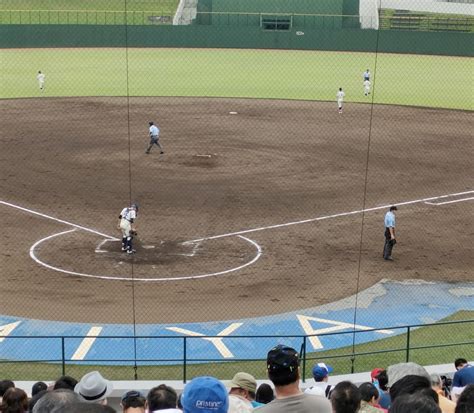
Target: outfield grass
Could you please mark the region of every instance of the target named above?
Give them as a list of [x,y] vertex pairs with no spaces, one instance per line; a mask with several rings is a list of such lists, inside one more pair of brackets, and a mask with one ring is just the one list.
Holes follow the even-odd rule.
[[[452,363],[454,359],[461,356],[470,360],[474,359],[474,334],[473,323],[421,327],[412,331],[410,337],[411,347],[445,345],[446,347],[434,348],[410,351],[409,360],[423,365],[428,365]],[[406,361],[406,352],[407,334],[401,334],[396,336],[355,346],[354,353],[361,353],[391,350],[390,352],[356,356],[354,366],[354,372],[360,372],[369,371],[375,367],[386,367],[392,364]],[[198,375],[212,375],[222,379],[231,379],[236,371],[246,371],[260,379],[265,378],[265,361],[231,361],[208,364],[192,364],[187,366],[187,377],[191,378]],[[52,364],[27,362],[1,362],[0,367],[4,378],[18,380],[53,380],[62,374],[61,364]],[[352,347],[345,347],[339,349],[307,354],[306,369],[306,378],[311,378],[311,368],[316,360],[326,362],[334,367],[334,374],[349,374],[352,366],[351,359]],[[99,368],[103,375],[109,379],[118,380],[132,380],[134,376],[134,366],[80,365],[66,365],[66,373],[75,377],[80,377],[91,370]],[[173,365],[169,366],[138,366],[138,379],[143,380],[158,379],[162,380],[180,380],[183,376],[183,365]],[[474,320],[474,311],[461,311],[441,321],[462,320]],[[459,346],[455,343],[470,343]]]
[[127,54],[125,49],[50,49],[0,50],[3,77],[0,98],[31,97],[40,96],[35,76],[39,69],[46,74],[46,96],[127,96],[127,69],[129,94],[133,96],[196,96],[328,100],[333,101],[338,87],[344,87],[347,102],[370,102],[373,96],[375,103],[394,104],[465,109],[473,110],[474,106],[472,87],[473,59],[456,57],[382,54],[377,55],[377,67],[373,94],[367,98],[363,96],[362,73],[368,67],[374,72],[376,54],[370,53],[270,50],[215,49],[129,49]]

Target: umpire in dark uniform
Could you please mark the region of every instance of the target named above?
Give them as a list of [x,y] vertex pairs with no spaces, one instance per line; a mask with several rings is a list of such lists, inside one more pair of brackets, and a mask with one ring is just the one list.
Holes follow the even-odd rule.
[[386,213],[384,221],[385,227],[385,241],[383,254],[383,258],[386,260],[393,261],[392,255],[392,251],[393,247],[396,243],[395,228],[395,224],[396,220],[394,211],[398,211],[396,206],[391,206],[388,212]]

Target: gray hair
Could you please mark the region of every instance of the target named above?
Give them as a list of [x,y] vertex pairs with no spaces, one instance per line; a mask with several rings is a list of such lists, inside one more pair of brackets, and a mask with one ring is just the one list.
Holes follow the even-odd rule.
[[433,386],[442,387],[443,385],[442,379],[441,379],[440,375],[436,373],[431,373],[433,374],[430,374],[431,385]]
[[32,413],[53,413],[59,409],[71,404],[83,401],[83,399],[77,394],[70,390],[64,389],[59,389],[52,391],[46,393],[36,404],[33,409]]

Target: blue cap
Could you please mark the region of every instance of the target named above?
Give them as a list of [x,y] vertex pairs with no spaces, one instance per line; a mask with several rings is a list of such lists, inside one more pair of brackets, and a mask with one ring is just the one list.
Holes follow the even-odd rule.
[[228,392],[222,382],[213,377],[205,376],[201,377],[196,377],[185,386],[181,399],[182,406],[185,413],[227,413],[229,404],[228,396]]
[[320,381],[324,379],[326,377],[331,373],[333,372],[333,367],[330,366],[324,363],[318,363],[313,367],[312,372],[313,376],[315,380]]

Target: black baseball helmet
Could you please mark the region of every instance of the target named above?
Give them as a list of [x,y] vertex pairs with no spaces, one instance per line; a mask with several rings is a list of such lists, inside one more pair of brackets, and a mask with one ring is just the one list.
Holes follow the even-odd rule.
[[154,122],[150,121],[149,124],[150,126],[154,124]]

